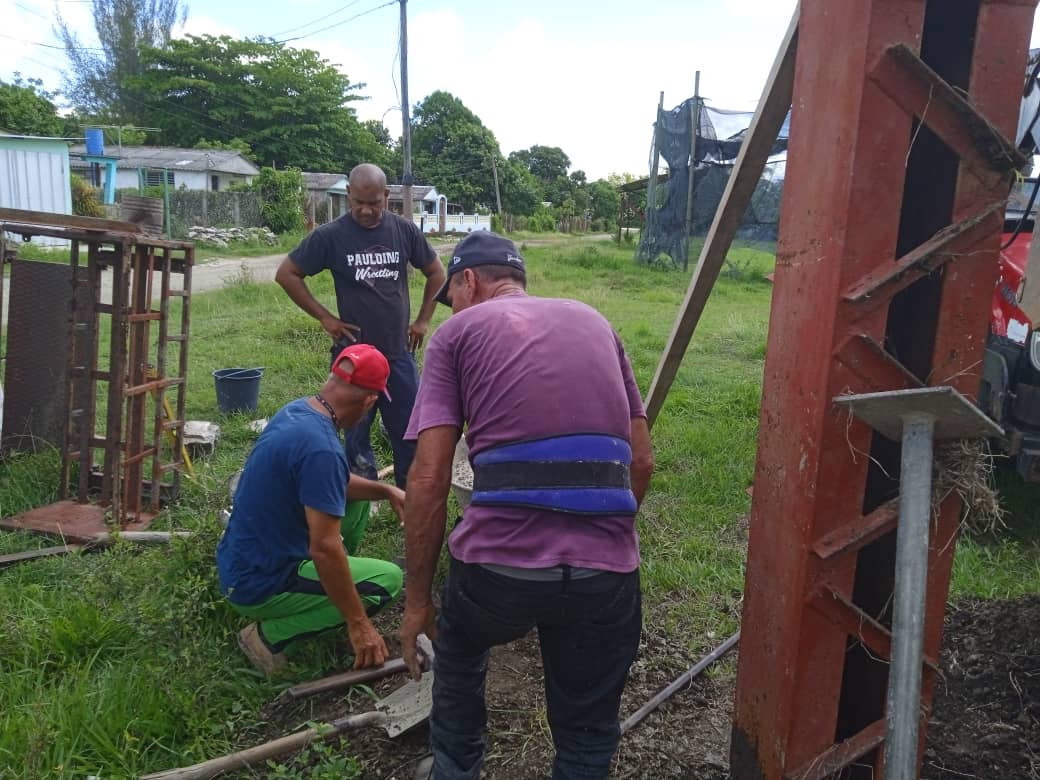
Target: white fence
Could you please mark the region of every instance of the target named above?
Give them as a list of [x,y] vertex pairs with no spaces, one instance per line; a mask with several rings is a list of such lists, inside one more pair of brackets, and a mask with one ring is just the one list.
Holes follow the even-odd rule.
[[[467,233],[480,230],[491,231],[491,216],[474,214],[452,214],[444,216],[444,232],[454,232]],[[435,214],[415,214],[412,219],[425,233],[440,232],[440,217]]]

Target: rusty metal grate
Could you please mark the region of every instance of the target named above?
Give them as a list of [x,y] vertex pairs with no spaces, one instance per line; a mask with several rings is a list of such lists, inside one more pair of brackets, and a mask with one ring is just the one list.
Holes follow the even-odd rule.
[[[159,510],[162,501],[179,495],[181,474],[191,288],[194,247],[190,242],[165,241],[139,234],[131,223],[0,209],[0,255],[10,256],[3,244],[3,235],[56,237],[69,240],[69,263],[62,269],[65,286],[40,297],[38,318],[49,322],[48,347],[64,357],[61,381],[53,381],[48,389],[48,410],[59,409],[62,460],[60,498],[105,508],[101,515],[78,513],[72,538],[82,538],[90,530],[105,531],[105,521],[123,527],[143,528]],[[61,509],[71,502],[62,502],[0,522],[0,526],[61,532]],[[17,376],[37,355],[32,348],[9,353],[7,371]]]

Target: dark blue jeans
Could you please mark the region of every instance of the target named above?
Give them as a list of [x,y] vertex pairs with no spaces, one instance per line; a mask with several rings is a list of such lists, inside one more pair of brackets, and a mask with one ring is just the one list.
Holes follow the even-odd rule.
[[435,643],[433,707],[430,722],[435,780],[478,779],[484,755],[484,734],[486,723],[485,684],[490,648],[522,637],[537,626],[544,671],[548,719],[556,751],[552,777],[560,780],[606,778],[620,737],[618,718],[621,694],[639,644],[641,628],[641,596],[638,570],[627,574],[605,573],[588,578],[547,582],[514,579],[453,559],[445,587]]
[[[415,453],[415,441],[404,441],[404,435],[413,409],[419,380],[417,367],[413,355],[407,352],[393,358],[388,358],[390,370],[387,389],[393,401],[389,401],[381,394],[375,407],[352,428],[344,432],[344,448],[350,472],[371,479],[377,479],[377,468],[370,435],[376,411],[380,414],[383,426],[387,432],[394,458],[395,480],[397,486],[403,488]],[[342,348],[333,347],[333,359]]]

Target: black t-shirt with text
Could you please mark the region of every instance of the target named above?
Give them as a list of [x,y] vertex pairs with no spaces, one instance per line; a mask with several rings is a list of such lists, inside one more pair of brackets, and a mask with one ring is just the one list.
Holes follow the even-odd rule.
[[370,229],[360,226],[349,213],[312,231],[288,256],[308,277],[327,269],[333,274],[339,319],[360,326],[356,336],[358,342],[372,344],[390,359],[407,351],[407,330],[410,319],[407,264],[422,270],[438,256],[415,224],[386,210],[379,225]]

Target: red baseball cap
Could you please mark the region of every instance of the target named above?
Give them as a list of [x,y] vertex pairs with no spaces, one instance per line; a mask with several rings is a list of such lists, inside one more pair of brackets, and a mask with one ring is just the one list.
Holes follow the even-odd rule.
[[[338,355],[332,365],[332,372],[342,380],[363,389],[381,393],[391,400],[390,395],[387,391],[387,381],[390,371],[388,361],[378,349],[368,344],[352,344],[344,348]],[[347,372],[339,366],[343,360],[350,360],[353,365],[353,372]]]

